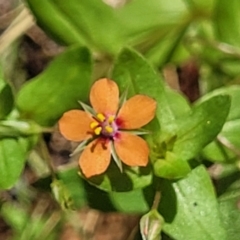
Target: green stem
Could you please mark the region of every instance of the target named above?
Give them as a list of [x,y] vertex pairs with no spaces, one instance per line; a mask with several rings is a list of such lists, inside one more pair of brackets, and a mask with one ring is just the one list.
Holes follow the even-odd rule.
[[51,156],[50,155],[46,144],[44,140],[44,139],[41,138],[39,142],[39,145],[42,155],[46,162],[48,166],[51,173],[52,179],[55,180],[57,179],[54,168],[52,164]]

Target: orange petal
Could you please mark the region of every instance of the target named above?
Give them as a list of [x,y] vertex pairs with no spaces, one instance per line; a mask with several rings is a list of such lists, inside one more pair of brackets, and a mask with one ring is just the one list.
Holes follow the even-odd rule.
[[113,81],[109,79],[105,78],[99,80],[94,83],[91,89],[90,94],[90,101],[92,106],[97,113],[110,114],[115,114],[118,109],[119,95],[119,90],[117,84]]
[[92,176],[100,174],[106,171],[106,170],[110,163],[111,158],[110,143],[100,139],[97,139],[93,141],[84,149],[79,159],[79,164],[82,171],[84,175],[88,178]]
[[149,150],[147,143],[141,138],[138,136],[129,133],[123,132],[122,131],[119,135],[119,139],[118,137],[114,142],[114,146],[117,154],[120,159],[126,164],[130,166],[146,166],[148,162]]
[[62,117],[60,119],[58,123],[59,123],[59,129],[62,135],[67,139],[73,141],[81,141],[89,138],[92,137],[92,131],[90,127],[90,125],[93,120],[86,112],[79,110],[71,110],[69,111],[64,113]]
[[153,119],[155,114],[156,108],[156,101],[149,97],[142,95],[135,95],[135,96],[126,101],[121,108],[118,114],[117,118],[119,121],[121,130],[122,129],[136,129],[141,127],[145,125]]

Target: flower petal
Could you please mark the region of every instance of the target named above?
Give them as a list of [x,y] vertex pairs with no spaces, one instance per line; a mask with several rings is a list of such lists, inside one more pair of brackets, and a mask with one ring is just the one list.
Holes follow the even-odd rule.
[[142,95],[135,95],[135,96],[126,101],[121,108],[118,114],[117,118],[119,122],[121,130],[122,129],[136,129],[141,127],[145,125],[153,119],[155,114],[156,108],[156,101],[149,97]]
[[117,154],[120,159],[126,164],[130,166],[146,166],[148,162],[149,150],[149,148],[146,142],[140,137],[129,133],[124,132],[120,132],[122,133],[119,133],[119,137],[114,141],[114,146]]
[[111,158],[110,143],[111,142],[106,142],[106,140],[97,139],[88,144],[87,146],[82,153],[79,159],[79,164],[82,171],[84,175],[88,178],[102,173],[106,170],[110,163]]
[[89,138],[92,137],[92,131],[90,127],[90,125],[93,120],[90,116],[90,115],[83,111],[79,110],[71,110],[66,112],[65,112],[58,122],[59,124],[59,129],[62,135],[67,139],[73,141],[81,141]]
[[90,101],[92,106],[97,113],[108,114],[113,114],[113,115],[117,112],[118,108],[119,96],[119,90],[117,84],[113,81],[109,79],[105,78],[99,80],[94,83],[91,89],[90,94]]

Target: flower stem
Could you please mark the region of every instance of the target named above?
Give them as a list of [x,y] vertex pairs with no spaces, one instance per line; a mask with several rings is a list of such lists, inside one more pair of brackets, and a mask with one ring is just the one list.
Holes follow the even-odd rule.
[[43,138],[41,138],[39,142],[39,146],[42,154],[42,156],[45,160],[51,173],[52,179],[57,179],[54,169],[53,165],[52,164],[51,158],[46,144]]

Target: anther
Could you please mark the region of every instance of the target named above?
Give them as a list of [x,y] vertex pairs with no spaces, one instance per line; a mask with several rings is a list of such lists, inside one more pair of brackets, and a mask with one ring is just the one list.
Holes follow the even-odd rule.
[[113,128],[111,126],[107,125],[106,127],[105,125],[105,129],[108,133],[112,133],[113,132]]
[[114,116],[109,116],[108,119],[109,124],[112,124],[115,118]]
[[94,133],[97,135],[101,135],[100,134],[102,130],[102,127],[98,127],[94,129]]
[[97,114],[97,118],[100,122],[104,122],[106,118],[105,117],[103,114],[99,113]]
[[93,122],[90,124],[90,128],[93,129],[97,127],[98,125],[99,127],[99,123],[97,122]]

